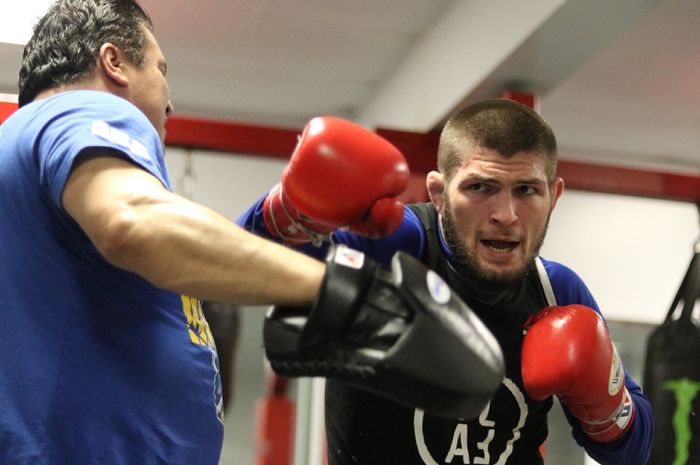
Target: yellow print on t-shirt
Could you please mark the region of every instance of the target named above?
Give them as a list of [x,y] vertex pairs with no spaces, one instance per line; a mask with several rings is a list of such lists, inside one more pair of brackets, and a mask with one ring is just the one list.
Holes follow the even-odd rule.
[[199,345],[207,345],[214,348],[214,341],[208,324],[204,316],[201,305],[201,301],[198,299],[182,295],[183,309],[187,320],[188,332],[192,342]]
[[222,388],[219,367],[218,356],[216,351],[214,339],[204,315],[201,304],[199,299],[181,295],[181,299],[183,304],[183,311],[186,317],[188,332],[191,342],[200,346],[208,346],[212,359],[212,365],[214,372],[214,376],[212,380],[213,400],[216,410],[217,418],[223,423],[224,418]]

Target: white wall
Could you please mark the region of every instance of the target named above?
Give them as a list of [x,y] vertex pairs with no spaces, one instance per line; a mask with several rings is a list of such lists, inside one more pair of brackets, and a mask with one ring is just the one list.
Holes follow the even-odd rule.
[[[234,368],[234,391],[233,402],[226,413],[224,445],[220,465],[249,465],[255,463],[255,403],[265,392],[264,353],[262,347],[262,324],[265,307],[242,307],[240,314],[240,330]],[[191,198],[215,210],[233,221],[261,195],[277,182],[286,161],[266,158],[194,151],[192,167],[197,181]],[[166,161],[174,187],[182,194],[179,183],[185,168],[185,151],[169,147],[166,152]]]
[[541,253],[543,257],[566,264],[575,270],[585,281],[608,319],[656,324],[661,322],[667,312],[690,262],[694,243],[698,238],[700,221],[695,205],[689,203],[575,191],[565,191],[552,215],[549,234]]
[[[214,209],[228,218],[234,220],[256,200],[278,182],[283,169],[288,161],[263,157],[201,151],[192,151],[192,167],[197,179],[192,199]],[[179,184],[185,169],[185,150],[177,148],[168,148],[166,152],[166,162],[175,191],[184,194]]]

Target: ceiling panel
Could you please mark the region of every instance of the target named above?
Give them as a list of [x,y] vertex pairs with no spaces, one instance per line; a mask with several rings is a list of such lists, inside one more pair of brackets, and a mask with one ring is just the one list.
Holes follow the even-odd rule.
[[[270,0],[142,0],[154,20],[157,38],[168,59],[172,98],[177,112],[268,125],[300,126],[313,115],[331,114],[352,118],[365,107],[411,55],[458,5],[466,6],[461,10],[477,13],[486,0]],[[637,0],[640,17],[626,19],[604,1],[560,0],[562,16],[570,11],[567,21],[551,21],[520,44],[512,44],[515,53],[494,70],[484,70],[484,81],[474,87],[465,87],[452,101],[491,96],[505,83],[538,89],[542,97],[542,113],[556,130],[565,157],[656,166],[700,173],[700,3],[696,0]],[[0,93],[15,93],[22,47],[0,44]],[[485,35],[466,38],[485,44],[500,40],[507,31],[495,28]],[[436,84],[449,69],[425,69],[426,76]],[[462,57],[463,42],[454,41],[447,52]]]

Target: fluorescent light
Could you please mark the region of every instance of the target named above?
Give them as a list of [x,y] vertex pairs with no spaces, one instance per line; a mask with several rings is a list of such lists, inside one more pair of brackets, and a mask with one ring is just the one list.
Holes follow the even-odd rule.
[[41,16],[45,13],[52,1],[53,0],[22,0],[14,2],[13,8],[4,8],[2,14],[0,14],[0,42],[23,45],[31,38],[33,26]]

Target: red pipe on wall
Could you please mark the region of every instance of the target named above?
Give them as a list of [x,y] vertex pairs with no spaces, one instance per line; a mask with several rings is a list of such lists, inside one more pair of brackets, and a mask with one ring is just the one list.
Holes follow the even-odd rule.
[[[301,129],[279,128],[177,115],[168,119],[166,145],[239,154],[250,154],[287,160],[294,149]],[[557,173],[564,178],[567,188],[596,192],[657,198],[700,203],[700,175],[687,174],[560,160]],[[375,131],[398,147],[404,154],[414,175],[421,175],[435,168],[438,135],[434,133],[419,133],[380,128]],[[0,124],[17,109],[16,103],[0,102]]]

